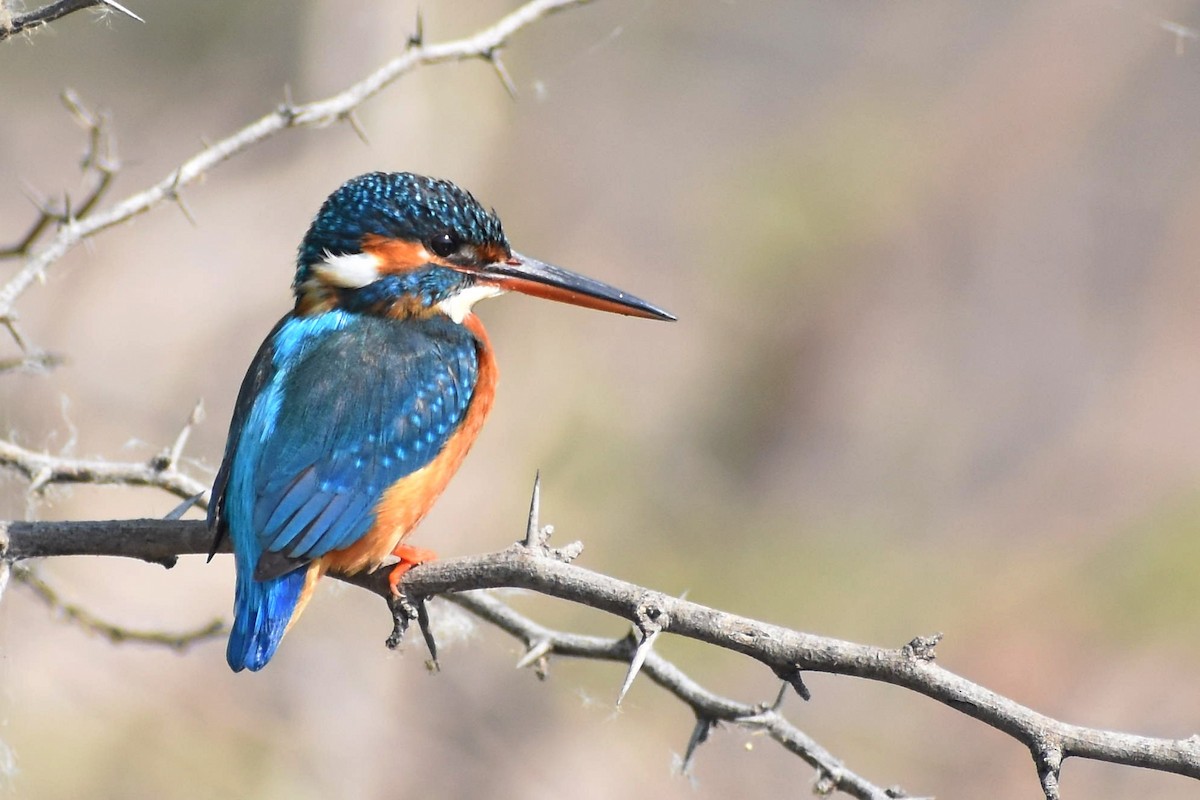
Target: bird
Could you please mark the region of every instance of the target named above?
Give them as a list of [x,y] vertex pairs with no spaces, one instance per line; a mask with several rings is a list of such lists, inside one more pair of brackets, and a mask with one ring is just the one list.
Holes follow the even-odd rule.
[[299,246],[293,283],[294,307],[274,326],[252,360],[238,393],[223,458],[211,492],[207,518],[213,537],[209,560],[228,536],[235,556],[236,578],[233,621],[226,655],[233,672],[262,670],[306,606],[319,579],[327,574],[351,575],[378,569],[395,556],[387,581],[395,594],[406,570],[437,557],[435,552],[405,544],[406,537],[427,513],[462,462],[492,408],[498,371],[487,332],[472,309],[476,302],[511,291],[634,317],[674,321],[671,313],[612,286],[516,252],[510,246],[497,215],[452,182],[404,172],[372,172],[347,181],[326,198]]

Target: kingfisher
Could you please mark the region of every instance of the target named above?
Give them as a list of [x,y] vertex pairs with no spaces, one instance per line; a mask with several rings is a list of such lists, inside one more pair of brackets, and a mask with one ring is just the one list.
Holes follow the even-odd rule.
[[512,291],[605,311],[658,320],[675,320],[669,312],[609,285],[512,251],[497,215],[452,182],[407,173],[374,172],[351,179],[327,197],[300,244],[293,284],[295,307],[278,322],[257,351],[241,386],[208,511],[214,554],[228,535],[236,561],[234,617],[226,658],[234,672],[264,668],[308,602],[319,579],[329,573],[350,575],[379,568],[392,557],[398,558],[387,577],[394,594],[407,569],[436,557],[433,552],[404,543],[460,466],[492,407],[498,371],[487,332],[472,311],[475,302]]

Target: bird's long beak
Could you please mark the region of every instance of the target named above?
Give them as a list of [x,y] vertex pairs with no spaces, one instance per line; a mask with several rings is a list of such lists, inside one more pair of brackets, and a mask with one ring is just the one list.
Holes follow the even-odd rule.
[[676,316],[643,300],[610,285],[538,260],[513,252],[509,258],[489,264],[481,270],[480,275],[503,289],[594,309],[644,318],[674,321]]

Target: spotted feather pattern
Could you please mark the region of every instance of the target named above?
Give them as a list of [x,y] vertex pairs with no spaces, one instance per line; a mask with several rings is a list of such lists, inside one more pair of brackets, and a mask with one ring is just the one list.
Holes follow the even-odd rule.
[[477,375],[478,358],[474,336],[440,316],[399,326],[377,317],[348,315],[352,322],[337,332],[307,343],[303,353],[278,371],[272,385],[283,401],[261,433],[260,447],[253,448],[254,496],[251,523],[259,548],[305,562],[356,542],[374,522],[373,506],[392,483],[430,463],[465,415]]
[[327,252],[337,255],[362,252],[364,236],[371,235],[397,240],[422,242],[443,231],[453,230],[465,239],[482,245],[491,244],[508,248],[499,218],[485,209],[471,194],[448,181],[407,173],[374,172],[356,177],[345,183],[329,196],[314,219],[300,247],[294,287],[298,295],[311,276],[310,267],[325,258]]
[[271,657],[299,598],[304,564],[325,554],[355,544],[375,522],[375,505],[391,484],[430,463],[457,429],[470,406],[479,372],[478,342],[473,332],[441,315],[396,324],[382,317],[335,311],[311,317],[286,316],[261,350],[243,385],[224,465],[214,488],[212,523],[230,534],[239,568],[234,625],[228,652],[231,667],[258,669]]

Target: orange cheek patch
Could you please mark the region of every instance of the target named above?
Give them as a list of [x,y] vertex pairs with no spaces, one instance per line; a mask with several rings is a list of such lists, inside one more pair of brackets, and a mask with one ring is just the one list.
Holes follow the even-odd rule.
[[511,257],[509,251],[502,245],[492,242],[482,245],[478,248],[479,256],[482,261],[486,263],[492,263],[506,260]]
[[367,234],[363,240],[363,251],[376,257],[379,261],[379,270],[381,274],[406,272],[436,261],[435,257],[419,242],[392,239],[373,234]]

